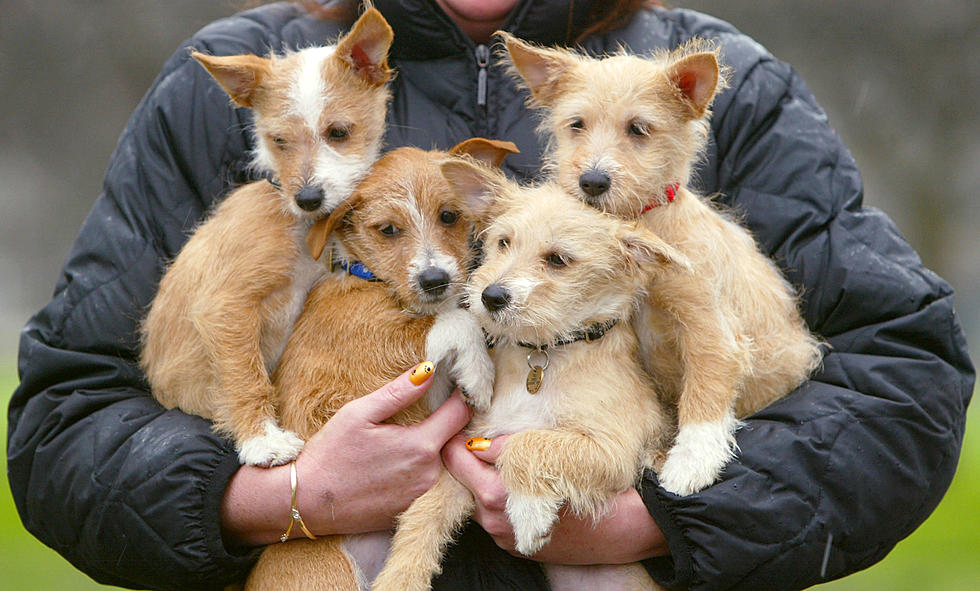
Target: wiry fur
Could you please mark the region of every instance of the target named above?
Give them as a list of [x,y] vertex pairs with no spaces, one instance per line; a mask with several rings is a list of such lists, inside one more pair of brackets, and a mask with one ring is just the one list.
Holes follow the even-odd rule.
[[[235,189],[198,227],[165,274],[142,328],[141,364],[160,403],[214,420],[215,430],[234,439],[242,463],[268,465],[286,463],[298,454],[303,441],[277,426],[270,377],[309,290],[325,271],[305,249],[304,241],[311,224],[347,196],[376,157],[383,134],[386,103],[388,99],[386,53],[392,39],[391,29],[377,11],[368,11],[336,46],[308,49],[280,57],[262,58],[250,55],[221,57],[193,54],[240,106],[251,108],[255,118],[256,165],[280,180],[281,190],[264,180]],[[297,207],[296,196],[304,185],[314,185],[323,191],[323,199],[314,210]],[[329,137],[329,131],[342,123],[349,132],[344,139]]]
[[[453,193],[439,171],[440,161],[472,157],[498,166],[506,152],[517,151],[513,145],[475,138],[455,147],[452,153],[400,147],[381,158],[353,195],[310,232],[310,249],[324,261],[332,257],[363,263],[380,282],[372,282],[338,271],[317,285],[310,294],[273,377],[283,426],[306,440],[314,434],[346,403],[381,387],[424,358],[436,363],[436,373],[427,398],[391,418],[396,424],[415,424],[448,397],[452,378],[466,388],[471,404],[486,405],[492,392],[493,370],[478,323],[457,305],[472,255],[470,244],[474,215],[464,201]],[[363,589],[374,574],[365,564],[378,558],[364,555],[387,550],[384,538],[361,554],[352,550],[364,540],[363,536],[328,536],[313,540],[299,540],[267,547],[247,582],[246,589],[319,589],[342,590]],[[451,278],[446,288],[436,293],[422,289],[418,275],[427,267],[418,261],[439,262]]]
[[[491,353],[497,370],[491,408],[475,414],[467,431],[486,438],[512,433],[496,465],[509,495],[506,510],[516,534],[517,550],[531,556],[547,542],[561,506],[578,515],[600,519],[612,497],[636,484],[644,468],[655,466],[669,429],[653,387],[639,365],[637,339],[629,323],[642,287],[674,265],[684,266],[683,258],[654,235],[585,206],[551,183],[524,190],[495,174],[461,163],[446,163],[442,169],[458,191],[474,201],[491,202],[486,218],[492,221],[483,233],[485,259],[470,279],[467,292],[470,309],[495,343]],[[468,490],[448,477],[418,499],[400,518],[389,558],[373,587],[374,591],[413,591],[427,589],[453,532],[475,508]],[[548,346],[548,364],[540,391],[532,395],[526,388],[529,349],[518,343],[552,344],[582,329],[612,319],[619,321],[597,341]],[[555,584],[570,583],[558,589],[592,589],[618,568],[561,567]],[[623,565],[621,573],[639,589],[657,588],[642,569]],[[506,289],[510,295],[507,306],[495,310],[485,304],[489,286]],[[541,363],[542,353],[531,359]]]
[[[662,393],[678,408],[679,435],[660,474],[661,485],[673,492],[687,495],[713,483],[735,451],[736,417],[746,417],[798,387],[821,361],[820,349],[799,314],[795,292],[771,261],[761,253],[750,234],[730,217],[687,189],[693,163],[704,149],[711,104],[717,91],[725,85],[724,69],[719,67],[717,50],[697,39],[677,50],[645,58],[620,53],[597,60],[564,50],[535,47],[502,33],[515,72],[527,83],[533,104],[544,109],[542,129],[553,137],[548,159],[552,175],[563,188],[596,208],[639,223],[678,249],[692,264],[693,273],[670,270],[650,286],[634,325],[641,344],[644,363]],[[588,175],[604,175],[609,187],[588,186]],[[667,203],[665,186],[680,183],[674,203]]]

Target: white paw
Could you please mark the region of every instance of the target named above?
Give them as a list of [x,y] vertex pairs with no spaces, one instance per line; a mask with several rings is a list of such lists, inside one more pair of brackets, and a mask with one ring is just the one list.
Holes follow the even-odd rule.
[[508,497],[506,504],[506,512],[514,531],[517,551],[526,556],[531,556],[540,550],[550,539],[551,532],[557,517],[558,510],[561,505],[560,499],[520,495],[511,493]]
[[687,495],[697,492],[714,483],[727,463],[734,457],[737,448],[734,437],[734,431],[738,424],[734,417],[730,416],[718,422],[686,425],[680,428],[674,444],[668,453],[667,458],[658,475],[661,486],[668,491],[678,495]]
[[247,439],[241,442],[238,448],[240,462],[244,464],[267,467],[285,464],[296,458],[304,446],[304,441],[293,432],[281,429],[274,421],[268,420],[264,422],[265,434]]
[[442,365],[462,390],[468,403],[478,410],[484,411],[488,409],[492,398],[495,369],[487,348],[484,334],[475,317],[464,309],[453,309],[439,314],[434,325],[427,336],[426,347],[427,358],[435,362],[438,368]]

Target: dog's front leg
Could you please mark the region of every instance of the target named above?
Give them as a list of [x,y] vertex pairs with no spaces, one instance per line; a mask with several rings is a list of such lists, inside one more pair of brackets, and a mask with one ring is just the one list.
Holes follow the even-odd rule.
[[602,437],[603,442],[578,431],[555,429],[524,431],[511,436],[496,464],[508,493],[506,512],[515,532],[516,549],[524,555],[533,555],[548,542],[560,508],[567,501],[571,512],[598,518],[605,509],[605,503],[618,493],[632,486],[637,474],[638,449],[627,449],[614,439]]
[[260,344],[261,321],[258,303],[254,305],[241,305],[235,317],[229,320],[227,311],[217,307],[209,307],[191,316],[209,352],[211,363],[218,377],[218,386],[224,391],[215,410],[215,426],[218,431],[229,435],[234,439],[241,463],[262,466],[285,464],[295,458],[303,447],[303,441],[293,433],[282,429],[277,423],[274,405],[275,393],[263,361]]
[[[426,340],[426,357],[437,365],[437,374],[441,366],[446,364],[450,375],[462,390],[467,402],[477,410],[483,411],[488,410],[493,392],[494,366],[487,349],[485,336],[475,317],[466,310],[459,308],[454,308],[438,314]],[[436,409],[444,400],[433,394],[427,398],[430,409]]]
[[681,495],[692,494],[714,483],[736,451],[735,432],[738,426],[734,413],[734,405],[740,382],[748,363],[733,326],[718,303],[714,301],[699,302],[699,294],[689,292],[674,299],[678,304],[671,310],[680,325],[679,341],[684,373],[678,403],[678,434],[658,475],[661,484],[666,490]]

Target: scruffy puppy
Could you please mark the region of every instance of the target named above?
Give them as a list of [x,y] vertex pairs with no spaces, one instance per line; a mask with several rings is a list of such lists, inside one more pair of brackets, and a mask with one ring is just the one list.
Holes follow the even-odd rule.
[[[307,441],[344,404],[384,385],[424,357],[436,364],[435,378],[424,400],[392,418],[398,424],[416,423],[449,397],[451,377],[462,387],[472,405],[485,409],[492,393],[493,368],[479,323],[457,304],[472,260],[471,238],[474,218],[468,205],[452,191],[440,173],[439,163],[458,157],[498,167],[506,155],[517,151],[514,144],[475,138],[456,146],[450,153],[400,147],[381,158],[353,195],[310,232],[310,246],[315,256],[335,264],[337,272],[317,285],[311,292],[274,375],[281,423]],[[246,589],[362,590],[379,569],[389,543],[388,533],[332,537],[296,541],[266,548],[248,580]]]
[[217,431],[234,439],[242,463],[267,466],[285,463],[294,458],[302,447],[302,440],[276,423],[270,377],[310,288],[324,273],[324,267],[310,256],[303,242],[312,224],[347,198],[378,156],[383,134],[390,73],[386,57],[393,31],[377,10],[367,10],[338,44],[265,58],[249,55],[222,57],[193,54],[239,106],[250,108],[254,115],[255,167],[275,180],[253,182],[232,192],[196,230],[165,274],[142,328],[142,365],[156,398],[165,406],[212,419]]
[[[485,259],[470,279],[466,292],[470,308],[494,343],[491,354],[496,369],[493,399],[489,410],[476,413],[466,431],[486,438],[512,433],[496,465],[509,495],[505,509],[515,531],[517,551],[532,556],[546,543],[562,506],[575,514],[599,519],[611,498],[636,484],[644,468],[653,467],[657,460],[651,452],[662,448],[669,429],[655,392],[639,363],[637,338],[631,327],[631,318],[643,288],[674,268],[687,268],[683,256],[652,233],[587,206],[551,183],[524,190],[498,174],[459,161],[443,164],[443,172],[462,196],[475,203],[486,203],[489,225],[483,233]],[[376,591],[410,591],[428,589],[448,540],[475,507],[470,492],[448,477],[418,499],[399,519],[389,560],[373,586]],[[553,588],[598,589],[655,588],[640,565],[618,568],[548,567]],[[569,588],[568,580],[580,581]]]
[[530,88],[532,104],[545,108],[542,130],[554,137],[549,156],[552,174],[564,189],[592,206],[640,224],[680,250],[693,266],[693,274],[670,269],[651,289],[634,325],[640,339],[644,363],[661,391],[676,401],[679,425],[677,438],[659,475],[664,488],[678,494],[691,494],[713,483],[734,454],[737,417],[746,417],[798,387],[822,359],[817,340],[810,334],[798,310],[796,294],[771,261],[761,253],[751,235],[731,218],[686,188],[694,162],[704,150],[712,100],[724,82],[715,50],[704,41],[693,41],[672,52],[644,59],[622,53],[596,60],[566,51],[534,47],[502,32],[514,69]]

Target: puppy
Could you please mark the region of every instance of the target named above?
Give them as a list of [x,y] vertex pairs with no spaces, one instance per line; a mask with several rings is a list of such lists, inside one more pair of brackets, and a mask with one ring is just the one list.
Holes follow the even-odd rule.
[[712,484],[734,454],[737,417],[748,416],[798,387],[822,360],[818,340],[809,332],[799,312],[796,293],[747,232],[735,220],[686,188],[694,163],[705,147],[712,98],[725,83],[715,49],[698,39],[672,52],[645,58],[620,53],[599,60],[560,50],[535,47],[501,32],[515,72],[522,78],[531,92],[531,103],[545,110],[542,130],[553,138],[548,160],[552,175],[563,188],[594,207],[638,223],[677,248],[693,264],[693,274],[670,269],[651,288],[634,324],[640,340],[644,363],[660,390],[677,405],[679,432],[659,476],[664,489],[684,496]]
[[[489,410],[476,413],[466,431],[485,438],[511,434],[496,465],[509,495],[505,509],[515,531],[517,551],[533,556],[547,541],[562,506],[576,515],[600,518],[612,498],[636,484],[644,468],[653,467],[670,431],[653,387],[640,366],[638,341],[630,322],[643,288],[675,267],[686,267],[685,257],[650,232],[586,206],[553,183],[523,190],[500,175],[459,161],[443,164],[443,172],[459,193],[475,204],[482,203],[490,224],[482,234],[485,259],[471,277],[466,291],[469,307],[494,344],[491,352],[496,372],[493,398]],[[410,591],[428,589],[447,543],[475,506],[468,489],[446,477],[400,515],[389,560],[373,586],[374,591]],[[640,564],[617,567],[551,567],[546,568],[554,589],[656,589]]]
[[[398,424],[416,423],[449,397],[452,377],[466,393],[469,403],[485,409],[492,393],[493,367],[487,354],[485,337],[475,319],[457,305],[472,259],[473,216],[467,204],[452,191],[437,167],[441,161],[459,159],[499,166],[506,155],[517,151],[514,144],[474,138],[457,146],[449,153],[402,147],[383,156],[355,192],[328,217],[314,225],[309,241],[313,255],[334,263],[336,274],[323,280],[311,292],[274,375],[282,425],[307,440],[345,403],[381,387],[424,357],[436,363],[436,374],[424,400],[391,419]],[[388,548],[388,533],[353,536],[332,536],[267,547],[248,579],[246,589],[364,589],[377,572]]]
[[239,106],[251,109],[254,115],[255,156],[253,166],[273,179],[251,183],[232,192],[194,233],[165,273],[142,328],[141,363],[155,396],[163,405],[214,420],[215,430],[233,439],[243,463],[264,466],[282,464],[297,456],[303,441],[276,423],[270,377],[310,288],[326,271],[308,253],[303,242],[312,224],[346,198],[377,157],[383,135],[390,74],[386,59],[393,32],[378,11],[368,9],[337,44],[266,58],[249,55],[222,57],[193,54]]

